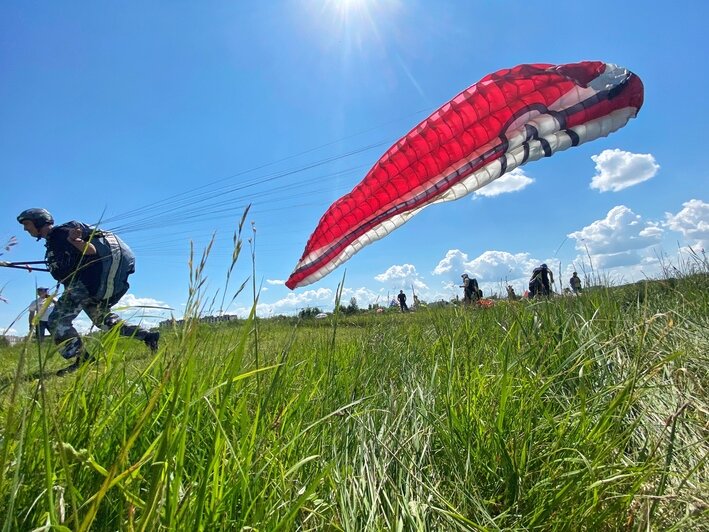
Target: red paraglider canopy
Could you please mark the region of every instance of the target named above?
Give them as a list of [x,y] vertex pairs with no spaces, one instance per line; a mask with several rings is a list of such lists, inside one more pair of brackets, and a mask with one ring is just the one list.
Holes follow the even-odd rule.
[[310,237],[301,258],[285,285],[292,289],[317,281],[347,260],[364,246],[384,236],[405,222],[429,204],[457,199],[482,187],[518,166],[609,134],[622,127],[637,114],[643,103],[643,85],[638,77],[624,68],[602,62],[592,61],[566,65],[526,64],[490,74],[446,103],[389,148],[354,189],[331,205]]

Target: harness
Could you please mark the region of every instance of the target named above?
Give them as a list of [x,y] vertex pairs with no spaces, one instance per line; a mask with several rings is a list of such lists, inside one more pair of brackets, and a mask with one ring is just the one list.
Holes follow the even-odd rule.
[[59,255],[48,247],[47,263],[51,273],[58,280],[65,283],[75,276],[85,284],[89,289],[91,296],[101,300],[116,300],[126,293],[129,287],[128,280],[129,275],[135,272],[135,257],[130,248],[117,236],[110,232],[94,228],[80,222],[72,221],[56,227],[55,229],[67,229],[80,228],[82,232],[82,238],[92,244],[96,250],[96,255],[82,255],[66,245]]

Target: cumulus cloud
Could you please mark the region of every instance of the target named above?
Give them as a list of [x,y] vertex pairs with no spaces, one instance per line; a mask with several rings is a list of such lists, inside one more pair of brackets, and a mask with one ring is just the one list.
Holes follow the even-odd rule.
[[458,249],[448,250],[443,260],[442,258],[432,272],[435,275],[442,275],[452,272],[460,271],[466,269],[466,265],[469,261],[467,254]]
[[366,287],[362,287],[358,288],[344,288],[342,293],[341,304],[348,304],[351,298],[354,297],[357,301],[360,308],[364,308],[371,304],[377,303],[385,304],[384,297],[380,294]]
[[636,214],[628,207],[621,205],[613,208],[608,212],[605,218],[596,221],[578,231],[569,234],[568,236],[576,241],[575,248],[582,253],[574,262],[583,263],[590,257],[593,268],[604,269],[627,267],[638,265],[648,265],[655,260],[653,246],[660,244],[663,233],[661,226],[657,223],[649,221],[644,221],[640,215]]
[[[291,314],[303,308],[316,306],[332,308],[334,305],[334,292],[328,288],[320,288],[301,292],[290,292],[283,298],[273,303],[259,303],[256,308],[258,316],[266,316],[274,314]],[[229,311],[241,317],[245,317],[249,315],[251,307],[239,307]]]
[[662,274],[662,264],[659,257],[651,254],[646,254],[636,251],[629,251],[621,253],[595,256],[592,269],[588,261],[588,256],[582,255],[578,256],[572,263],[567,265],[562,279],[564,286],[569,287],[568,281],[573,270],[578,272],[584,284],[597,282],[613,284],[622,284],[648,278],[654,278]]
[[520,253],[514,254],[503,251],[486,251],[470,261],[467,254],[459,250],[455,249],[447,252],[445,257],[437,264],[432,273],[436,275],[454,274],[459,277],[462,273],[467,273],[481,281],[495,282],[504,279],[512,279],[526,276],[534,267],[538,265],[539,261],[531,257],[529,253]]
[[641,216],[636,214],[629,208],[622,204],[611,209],[607,214],[605,218],[594,222],[578,231],[566,235],[576,241],[576,249],[592,255],[600,255],[620,253],[630,250],[638,250],[647,248],[660,242],[663,231],[658,223],[643,221]]
[[267,284],[272,285],[285,285],[285,280],[275,279],[267,279],[266,282]]
[[608,254],[597,255],[593,257],[593,267],[599,269],[610,269],[636,265],[643,262],[643,256],[635,250],[629,250],[623,252]]
[[301,306],[305,304],[309,304],[315,302],[321,302],[326,300],[331,301],[333,300],[334,294],[332,290],[328,288],[319,288],[315,289],[307,290],[299,293],[293,292],[288,293],[285,297],[275,303],[276,307],[285,307],[291,305],[297,305]]
[[591,188],[604,192],[611,191],[616,192],[648,180],[656,175],[660,167],[651,154],[637,154],[617,149],[605,150],[599,154],[591,157],[595,164],[596,174],[592,177]]
[[528,177],[521,168],[517,168],[506,174],[480,189],[474,192],[475,196],[480,196],[493,197],[501,194],[519,191],[525,188],[534,182],[533,178]]
[[[171,308],[166,303],[156,299],[148,297],[138,297],[133,294],[129,293],[122,297],[113,309],[121,318],[132,323],[138,323],[145,327],[153,327],[158,326],[159,322],[170,317]],[[75,326],[77,330],[84,331],[89,330],[92,325],[90,320],[82,320],[81,318],[75,321]]]
[[138,297],[130,293],[126,293],[119,301],[116,305],[116,308],[123,307],[130,307],[134,308],[143,307],[159,307],[167,310],[171,310],[169,306],[165,303],[156,299],[147,297]]
[[[274,315],[293,315],[305,308],[317,307],[328,312],[334,308],[336,292],[328,288],[319,288],[296,293],[291,291],[284,297],[272,303],[259,303],[256,310],[258,316],[266,317]],[[356,299],[360,308],[364,308],[373,303],[385,304],[386,294],[381,294],[366,287],[346,288],[342,290],[341,304],[348,305],[352,296]],[[251,308],[244,306],[230,309],[229,313],[244,317],[249,315]]]
[[73,325],[76,330],[81,334],[87,334],[95,328],[92,322],[82,314],[78,318],[73,321]]
[[670,213],[666,213],[666,225],[670,230],[681,233],[689,245],[703,249],[707,249],[709,242],[709,204],[697,199],[693,199],[684,203],[682,209],[675,214]]
[[520,253],[514,254],[503,251],[493,251],[486,251],[471,261],[468,265],[469,269],[480,279],[490,281],[506,278],[516,278],[527,275],[534,267],[538,266],[539,262],[531,257],[529,253]]
[[413,274],[416,275],[416,268],[410,264],[405,264],[401,265],[394,265],[390,267],[383,273],[375,276],[376,281],[387,282],[394,280],[404,279]]
[[375,276],[375,280],[384,283],[395,283],[398,287],[405,286],[409,286],[413,285],[416,289],[422,290],[427,288],[427,286],[418,273],[415,267],[411,264],[404,264],[402,265],[394,265],[390,267],[384,272]]

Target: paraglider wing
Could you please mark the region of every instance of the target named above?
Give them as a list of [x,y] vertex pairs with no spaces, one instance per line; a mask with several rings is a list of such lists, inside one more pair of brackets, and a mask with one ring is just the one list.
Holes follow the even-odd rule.
[[638,77],[624,68],[601,62],[583,62],[565,65],[527,64],[490,74],[446,103],[399,140],[380,158],[356,187],[329,207],[309,239],[302,256],[285,285],[292,289],[313,283],[329,273],[365,246],[385,236],[430,204],[458,199],[488,184],[495,179],[521,165],[612,133],[636,116],[643,103],[643,85]]

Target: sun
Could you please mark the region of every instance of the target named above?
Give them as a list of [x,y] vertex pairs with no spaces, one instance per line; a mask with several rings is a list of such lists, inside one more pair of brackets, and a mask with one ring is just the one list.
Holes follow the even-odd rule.
[[381,40],[381,26],[385,27],[391,23],[392,18],[400,6],[400,0],[320,0],[320,14],[322,22],[329,26],[329,33],[336,35],[339,41],[360,46],[368,42]]
[[325,0],[325,11],[330,12],[332,16],[338,20],[342,24],[348,26],[361,23],[362,20],[366,20],[370,18],[373,11],[376,11],[377,5],[382,3],[375,0]]
[[328,3],[332,4],[337,7],[340,11],[347,11],[361,9],[378,2],[375,0],[328,0]]

